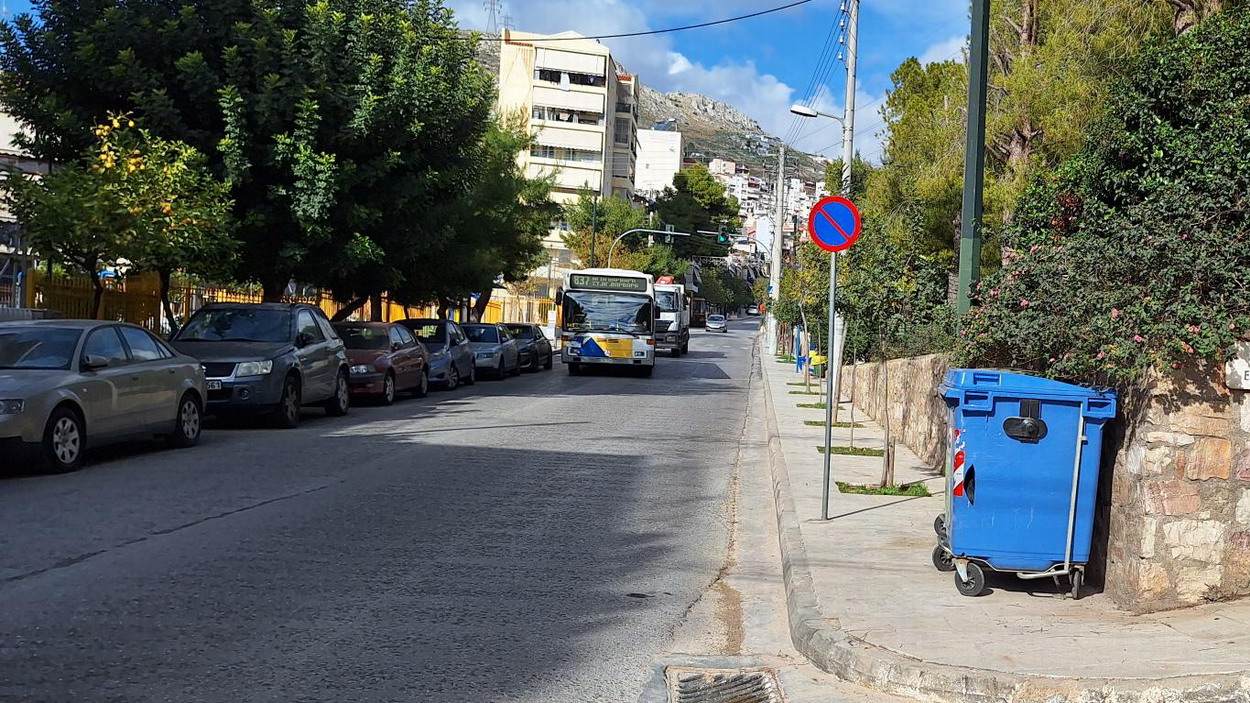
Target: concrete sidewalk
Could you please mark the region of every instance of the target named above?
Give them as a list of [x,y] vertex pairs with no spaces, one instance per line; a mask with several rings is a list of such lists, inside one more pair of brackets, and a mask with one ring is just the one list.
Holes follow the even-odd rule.
[[[1105,700],[1250,701],[1250,602],[1211,605],[1178,612],[1139,616],[1117,611],[1108,599],[1087,588],[1085,597],[1074,602],[1050,581],[1021,581],[1013,575],[992,574],[988,595],[970,599],[956,592],[953,574],[939,572],[932,566],[933,518],[942,511],[942,479],[900,443],[896,457],[897,483],[924,482],[936,496],[927,499],[840,494],[834,486],[828,523],[820,520],[823,427],[805,424],[824,420],[824,410],[798,408],[799,404],[821,402],[821,396],[800,395],[802,376],[766,355],[763,362],[770,410],[770,456],[787,590],[791,633],[798,650],[822,668],[848,680],[887,692],[940,701],[1094,701]],[[875,484],[881,479],[881,457],[833,456],[833,479],[854,484]],[[883,448],[883,430],[856,411],[855,447]],[[834,446],[849,446],[852,429],[834,429]],[[843,402],[838,419],[849,422],[852,408]]]

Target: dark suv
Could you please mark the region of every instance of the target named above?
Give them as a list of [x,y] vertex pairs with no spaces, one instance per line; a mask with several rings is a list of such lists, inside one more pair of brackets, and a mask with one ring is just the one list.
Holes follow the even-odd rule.
[[349,364],[344,345],[320,308],[305,304],[276,304],[213,303],[199,309],[171,341],[176,350],[199,359],[205,369],[208,413],[249,412],[269,413],[277,427],[291,428],[299,424],[301,406],[308,404],[321,404],[329,415],[340,416],[349,410]]

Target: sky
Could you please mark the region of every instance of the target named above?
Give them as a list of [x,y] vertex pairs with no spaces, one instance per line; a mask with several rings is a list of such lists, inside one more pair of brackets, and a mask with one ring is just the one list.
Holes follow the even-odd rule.
[[[756,119],[771,134],[785,138],[802,151],[838,157],[841,153],[841,131],[834,120],[793,118],[788,109],[793,102],[807,102],[822,111],[842,116],[847,72],[840,62],[820,76],[814,76],[842,0],[814,0],[805,5],[754,19],[703,29],[642,37],[604,40],[620,62],[644,83],[659,90],[700,93],[727,103]],[[862,0],[855,139],[858,153],[872,161],[879,161],[882,123],[878,110],[890,85],[889,75],[905,59],[914,55],[924,61],[959,59],[969,30],[968,0]],[[570,30],[589,36],[656,29],[721,19],[786,4],[793,0],[499,0],[514,29],[550,34]],[[444,0],[464,29],[487,28],[486,0]],[[29,9],[29,0],[0,0],[9,16]]]
[[[805,119],[792,117],[788,109],[793,102],[807,102],[825,113],[843,115],[847,69],[841,62],[814,76],[842,0],[814,0],[808,4],[766,16],[715,27],[642,37],[603,40],[621,63],[647,85],[660,90],[699,93],[726,102],[759,121],[767,132],[785,138],[802,151],[838,157],[841,153],[841,131],[836,122],[825,118]],[[862,0],[857,88],[856,149],[863,157],[879,161],[882,123],[879,111],[893,72],[904,59],[915,56],[926,62],[960,59],[969,29],[968,0]],[[500,0],[514,30],[550,33],[572,30],[587,36],[658,29],[715,20],[787,4],[793,0]],[[486,29],[487,15],[485,0],[445,0],[465,29]]]

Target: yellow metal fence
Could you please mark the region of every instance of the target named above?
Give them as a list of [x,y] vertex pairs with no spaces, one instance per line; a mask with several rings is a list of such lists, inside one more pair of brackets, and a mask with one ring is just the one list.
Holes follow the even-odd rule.
[[[155,274],[140,274],[126,277],[106,279],[99,318],[129,322],[159,332],[171,330],[161,305],[159,277]],[[25,307],[40,308],[56,311],[66,318],[90,318],[94,291],[90,277],[77,275],[50,275],[43,271],[30,271],[26,291]],[[221,286],[192,286],[175,284],[170,291],[171,308],[178,321],[184,321],[200,307],[213,302],[261,303],[264,297],[259,289]],[[548,298],[507,294],[492,299],[483,316],[483,322],[520,322],[546,324],[549,311],[554,308],[554,301]],[[405,306],[383,297],[381,319],[385,321],[437,316],[437,309],[429,306]],[[323,293],[317,296],[287,298],[287,302],[304,302],[317,305],[331,318],[344,307],[327,294]],[[370,303],[351,316],[355,319],[371,319]]]

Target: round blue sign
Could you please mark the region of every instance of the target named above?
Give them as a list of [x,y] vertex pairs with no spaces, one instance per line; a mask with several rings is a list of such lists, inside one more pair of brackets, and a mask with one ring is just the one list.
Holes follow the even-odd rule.
[[832,252],[843,251],[850,248],[858,238],[861,230],[861,220],[859,211],[851,201],[843,197],[834,196],[822,199],[813,207],[809,216],[808,230],[813,242],[825,250]]

